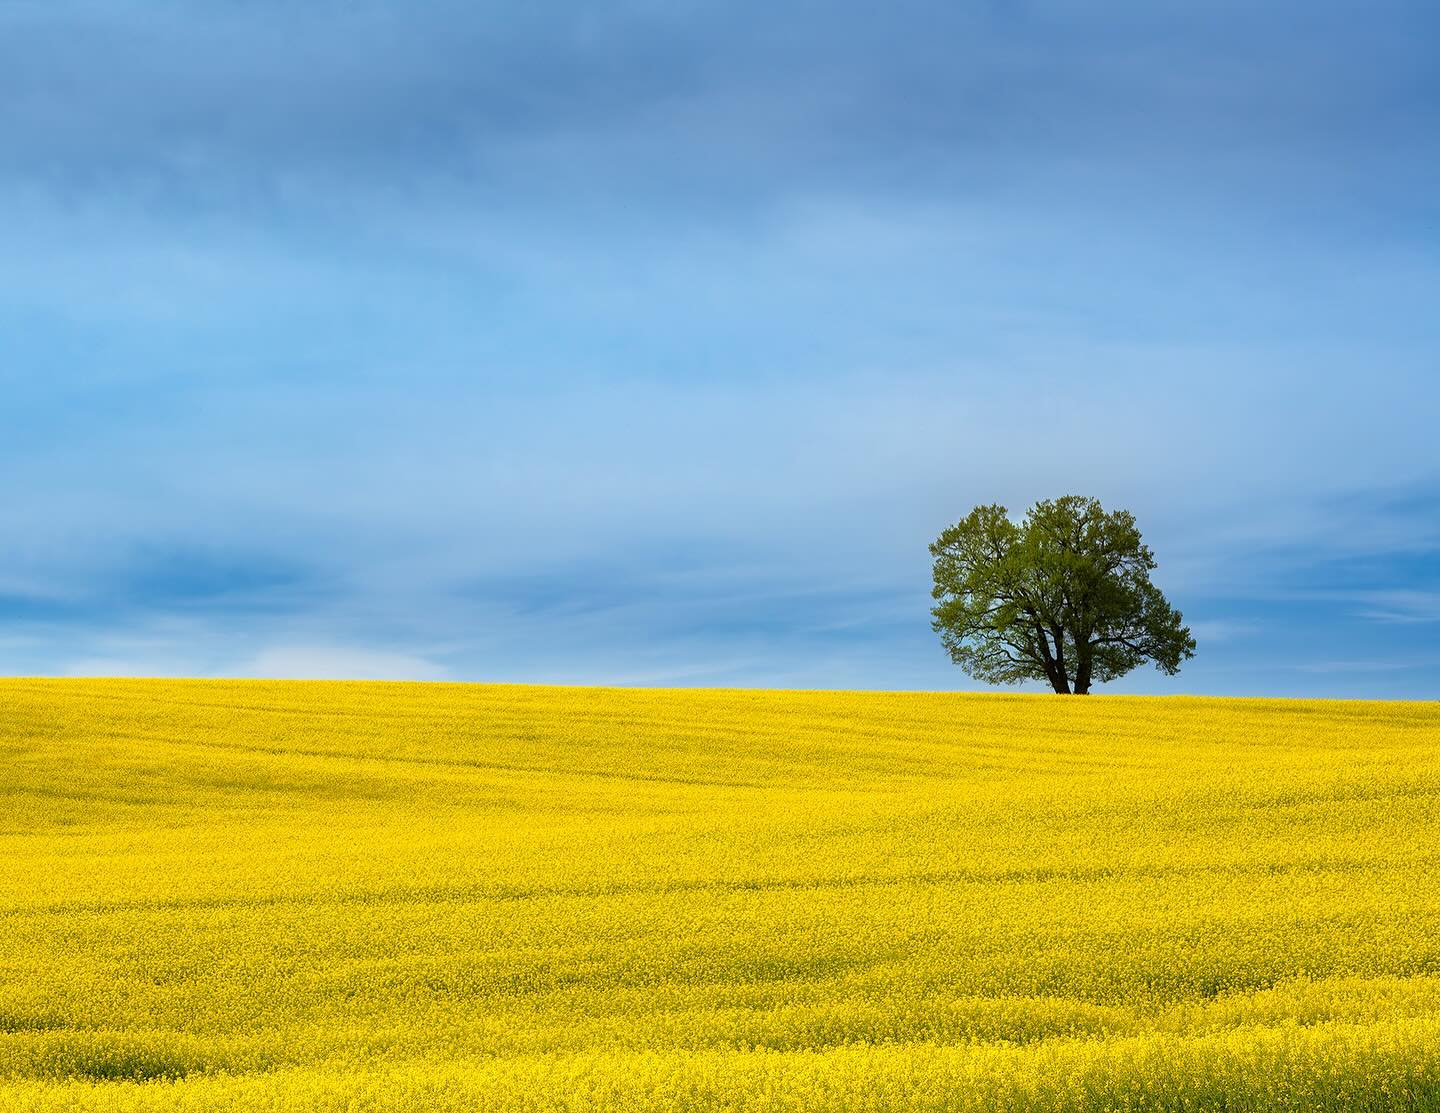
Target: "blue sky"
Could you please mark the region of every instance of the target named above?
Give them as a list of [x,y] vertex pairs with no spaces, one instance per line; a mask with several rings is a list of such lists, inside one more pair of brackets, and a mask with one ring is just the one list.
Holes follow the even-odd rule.
[[603,683],[967,689],[929,629],[927,542],[976,503],[1085,493],[1133,510],[1162,564],[1157,579],[1194,627],[1201,650],[1176,679],[1140,671],[1107,690],[1437,698],[1440,685],[1440,10],[1428,2],[1180,3],[549,3],[544,5],[13,0],[0,6],[0,456],[0,671],[22,674],[328,675]]

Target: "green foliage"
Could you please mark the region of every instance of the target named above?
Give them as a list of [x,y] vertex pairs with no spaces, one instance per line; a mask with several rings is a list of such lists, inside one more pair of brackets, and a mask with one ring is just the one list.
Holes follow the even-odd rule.
[[1034,504],[1020,524],[1010,520],[1006,508],[997,504],[976,507],[965,519],[945,530],[929,548],[934,561],[933,626],[953,660],[975,678],[999,684],[1046,679],[1058,694],[1087,694],[1092,684],[1118,678],[1149,659],[1165,674],[1175,675],[1182,661],[1194,655],[1195,641],[1179,614],[1149,578],[1156,564],[1129,511],[1106,512],[1097,500],[1073,495]]

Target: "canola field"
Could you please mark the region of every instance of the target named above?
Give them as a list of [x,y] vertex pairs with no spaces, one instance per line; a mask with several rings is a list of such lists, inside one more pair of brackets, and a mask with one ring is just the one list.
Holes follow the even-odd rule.
[[0,680],[0,1110],[1440,1110],[1440,704],[1104,697],[603,689],[382,683]]

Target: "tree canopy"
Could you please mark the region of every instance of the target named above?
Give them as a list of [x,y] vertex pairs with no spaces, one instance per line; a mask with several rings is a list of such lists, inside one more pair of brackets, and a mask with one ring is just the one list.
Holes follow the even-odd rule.
[[929,548],[934,561],[933,624],[952,660],[974,678],[999,684],[1044,679],[1059,694],[1088,694],[1092,684],[1118,678],[1148,660],[1168,676],[1178,672],[1181,661],[1193,656],[1196,642],[1181,617],[1149,578],[1157,564],[1128,510],[1106,512],[1097,500],[1073,495],[1036,503],[1017,524],[999,504],[975,507],[963,520],[945,530]]

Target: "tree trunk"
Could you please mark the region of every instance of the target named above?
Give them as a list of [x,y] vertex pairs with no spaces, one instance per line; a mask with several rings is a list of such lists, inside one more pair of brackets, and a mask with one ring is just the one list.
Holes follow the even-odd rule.
[[[1052,653],[1043,628],[1037,622],[1034,627],[1035,637],[1039,647],[1042,658],[1042,663],[1048,680],[1057,694],[1069,694],[1062,663],[1057,662]],[[1058,643],[1056,648],[1061,648]]]
[[1088,695],[1090,690],[1092,673],[1092,651],[1088,645],[1083,649],[1077,650],[1078,656],[1077,669],[1074,690],[1075,695]]
[[1054,651],[1055,671],[1051,677],[1052,685],[1056,694],[1070,695],[1069,681],[1065,666],[1064,645],[1063,631],[1059,629],[1052,629],[1055,645]]

